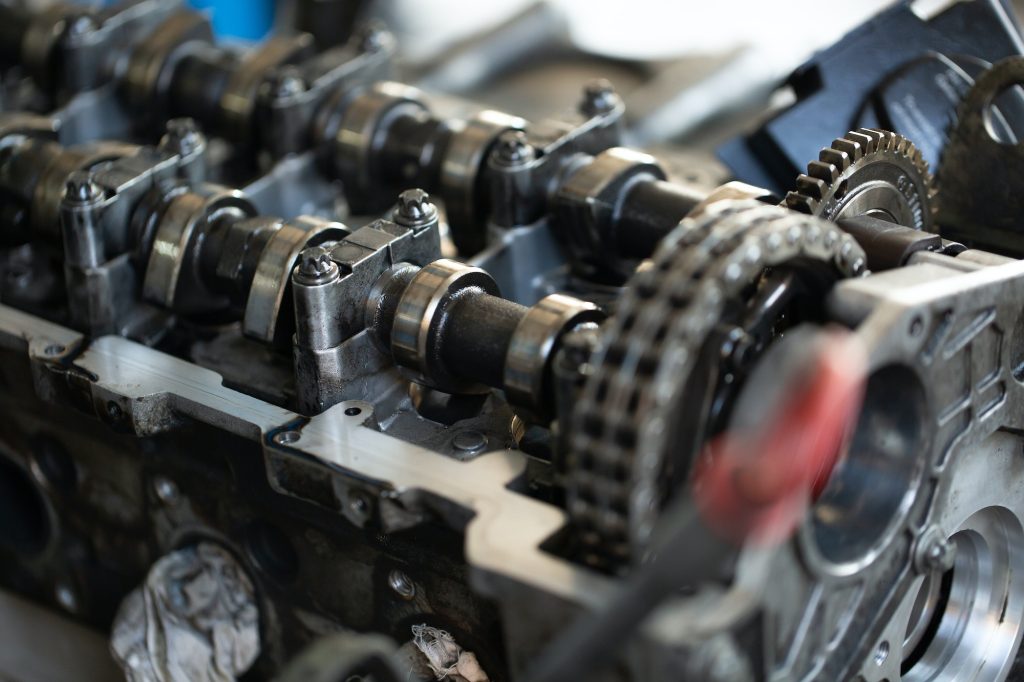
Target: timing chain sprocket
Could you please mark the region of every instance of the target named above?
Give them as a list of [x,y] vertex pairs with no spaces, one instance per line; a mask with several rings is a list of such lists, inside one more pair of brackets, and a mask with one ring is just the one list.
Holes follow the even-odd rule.
[[[863,273],[865,257],[857,242],[830,223],[785,209],[750,201],[716,203],[698,217],[685,219],[661,246],[649,268],[639,270],[622,296],[615,316],[611,319],[574,413],[566,482],[570,516],[580,531],[584,560],[597,568],[616,570],[639,558],[667,501],[686,483],[692,463],[709,434],[728,417],[721,405],[720,389],[735,391],[745,372],[733,371],[740,346],[746,346],[745,364],[778,334],[780,327],[816,319],[828,288],[838,279]],[[759,325],[760,340],[736,331]],[[751,322],[752,311],[770,319],[761,325]],[[789,295],[776,295],[782,290],[764,291],[782,283]],[[765,303],[785,301],[784,307]]]
[[832,221],[865,215],[921,230],[932,231],[935,189],[928,165],[917,148],[903,136],[889,131],[861,128],[833,141],[832,145],[821,150],[819,160],[808,163],[806,173],[798,176],[795,190],[788,193],[783,203],[788,208]]

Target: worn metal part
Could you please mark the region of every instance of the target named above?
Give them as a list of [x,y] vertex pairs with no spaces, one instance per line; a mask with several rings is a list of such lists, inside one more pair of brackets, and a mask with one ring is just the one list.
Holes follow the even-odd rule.
[[597,323],[604,320],[604,314],[593,304],[560,294],[553,294],[546,297],[530,308],[516,326],[510,338],[504,369],[503,384],[504,391],[511,402],[532,409],[541,414],[553,414],[553,401],[554,395],[549,364],[559,349],[562,338],[579,326]]
[[492,278],[483,271],[448,260],[438,260],[424,267],[411,279],[398,301],[391,330],[391,348],[397,362],[416,369],[428,384],[451,393],[467,393],[487,391],[487,386],[460,381],[442,360],[441,327],[451,308],[462,296],[475,295],[498,296],[499,292]]
[[795,189],[786,195],[784,203],[789,208],[834,221],[861,216],[869,216],[924,231],[932,231],[935,193],[928,167],[921,154],[908,139],[892,132],[861,128],[833,141],[832,145],[821,150],[819,160],[808,163],[806,174],[798,176]]
[[957,111],[957,119],[942,157],[939,174],[940,195],[939,216],[942,235],[963,243],[1017,256],[1023,253],[1020,242],[1019,226],[1014,217],[1022,207],[1015,185],[1018,178],[1024,177],[1024,156],[1021,143],[1010,133],[996,129],[997,122],[1003,117],[993,103],[998,96],[1024,81],[1024,57],[1010,57],[980,75],[964,98]]
[[283,224],[273,234],[262,251],[252,279],[242,319],[242,330],[247,336],[267,342],[290,343],[294,329],[291,292],[288,286],[292,272],[302,250],[330,240],[342,238],[349,233],[341,224],[311,217],[301,216]]
[[[781,206],[770,181],[729,182],[699,154],[622,148],[631,137],[623,100],[609,81],[580,79],[554,118],[534,110],[528,120],[490,108],[500,93],[486,90],[476,102],[446,96],[482,74],[439,69],[413,87],[391,80],[392,35],[373,25],[327,44],[296,31],[247,47],[215,41],[207,17],[162,0],[132,0],[109,8],[0,6],[0,107],[0,147],[0,584],[107,634],[119,611],[114,648],[136,677],[158,668],[213,678],[354,679],[651,681],[1013,681],[1024,619],[1024,513],[1019,456],[1024,425],[1024,268],[1012,257],[986,251],[988,230],[1016,210],[1014,159],[952,161],[950,206],[965,206],[961,221],[934,223],[929,169],[905,137],[875,129],[886,121],[922,130],[925,157],[936,151],[947,106],[975,80],[994,103],[979,125],[1014,146],[1021,96],[992,93],[1019,80],[1016,67],[988,71],[988,57],[1020,44],[992,2],[952,3],[925,20],[920,2],[888,10],[881,20],[933,32],[884,49],[906,62],[898,73],[858,71],[855,62],[887,64],[886,53],[858,53],[894,28],[877,22],[820,58],[822,84],[808,71],[791,80],[801,102],[819,85],[835,94],[834,73],[856,74],[834,111],[855,112],[834,132],[832,114],[786,133],[786,113],[771,122],[770,174],[795,175],[789,153],[865,124],[825,148]],[[708,440],[724,441],[754,423],[779,421],[793,444],[751,439],[745,449],[768,460],[740,497],[771,507],[773,486],[827,419],[818,412],[784,412],[831,338],[840,340],[851,383],[867,357],[859,420],[848,404],[849,439],[787,512],[786,532],[751,539],[703,501],[706,480],[689,472]],[[973,16],[995,35],[979,54],[909,55]],[[620,89],[628,93],[650,68],[604,63],[603,73],[632,73]],[[719,109],[703,86],[669,99]],[[216,618],[162,615],[198,604],[212,605]],[[189,562],[215,547],[213,572]],[[978,226],[959,243],[943,237],[969,223]],[[745,52],[718,79],[753,65]],[[164,580],[168,564],[184,569],[185,582]],[[979,194],[952,181],[967,171]],[[973,24],[960,45],[978,45]]]
[[[714,433],[716,386],[737,383],[743,375],[742,364],[712,363],[706,359],[724,354],[728,340],[720,336],[722,328],[750,326],[746,316],[756,305],[759,296],[745,292],[759,284],[766,268],[785,268],[788,263],[802,259],[815,265],[806,271],[812,279],[821,278],[802,315],[813,314],[814,300],[834,280],[863,273],[866,259],[854,240],[830,224],[783,209],[745,202],[720,202],[697,219],[685,220],[660,249],[651,267],[641,270],[620,300],[573,415],[571,451],[567,469],[568,504],[590,563],[618,568],[642,557],[664,504],[685,481],[704,440]],[[776,321],[767,322],[768,337],[749,342],[751,355],[769,342]],[[786,306],[765,310],[770,317],[781,316]],[[736,300],[755,302],[750,309],[729,304]]]
[[161,213],[161,218],[153,237],[153,245],[149,252],[143,283],[143,294],[145,298],[166,307],[187,313],[225,306],[223,302],[211,301],[197,266],[196,250],[203,243],[205,234],[213,229],[219,219],[239,220],[254,216],[256,211],[240,192],[219,186],[207,185],[171,197]]

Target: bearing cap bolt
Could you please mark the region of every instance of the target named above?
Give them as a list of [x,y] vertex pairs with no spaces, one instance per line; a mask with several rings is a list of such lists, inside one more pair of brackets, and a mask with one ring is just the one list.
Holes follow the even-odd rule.
[[584,86],[583,99],[580,105],[580,112],[587,116],[594,116],[608,113],[614,109],[620,101],[611,82],[606,79],[595,79]]
[[415,188],[404,191],[399,195],[395,215],[395,221],[405,226],[414,227],[422,226],[436,219],[437,213],[437,208],[430,200],[430,195],[422,189]]
[[96,23],[92,16],[88,15],[80,15],[69,22],[67,30],[69,36],[76,37],[82,36],[92,31],[96,28]]
[[529,144],[523,131],[517,130],[510,130],[501,134],[498,139],[494,154],[495,161],[504,166],[517,166],[527,164],[536,157],[535,149]]
[[303,78],[296,68],[292,66],[281,69],[271,84],[271,91],[276,99],[287,99],[298,95],[306,90],[306,84]]
[[92,177],[89,172],[82,170],[78,170],[69,175],[66,185],[66,191],[65,195],[68,200],[81,203],[86,203],[94,201],[100,197],[101,191],[98,185],[92,181]]
[[391,33],[378,23],[371,23],[363,28],[358,38],[359,49],[365,53],[374,53],[383,49],[388,46],[392,39]]
[[336,263],[332,260],[329,249],[323,246],[316,246],[304,250],[300,253],[298,267],[298,277],[302,282],[312,284],[325,282],[338,274],[339,269]]
[[194,120],[190,118],[176,118],[167,122],[165,134],[159,144],[165,150],[186,157],[200,149],[205,143],[204,137]]

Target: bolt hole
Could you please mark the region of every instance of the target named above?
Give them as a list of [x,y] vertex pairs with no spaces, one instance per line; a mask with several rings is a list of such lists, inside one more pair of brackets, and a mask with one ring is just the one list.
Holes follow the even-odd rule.
[[403,572],[397,569],[393,569],[389,574],[388,579],[389,587],[400,597],[405,600],[410,600],[414,598],[416,594],[416,590],[415,585],[409,577]]
[[286,431],[282,431],[274,436],[274,442],[281,445],[289,445],[295,443],[301,439],[301,432],[294,430],[290,430]]
[[1020,120],[1020,116],[1024,113],[1024,87],[1017,84],[1011,84],[1001,90],[992,100],[984,110],[984,124],[987,132],[991,139],[1000,144],[1010,146],[1016,145],[1021,141],[1024,131],[1015,130],[1011,122]]
[[349,495],[348,504],[349,508],[353,515],[359,519],[364,520],[369,518],[371,511],[371,503],[363,492],[354,490]]
[[114,401],[108,401],[106,405],[106,409],[108,416],[112,419],[116,420],[120,419],[123,413],[121,407]]
[[923,319],[919,316],[915,316],[911,322],[909,328],[909,332],[912,337],[918,337],[922,333],[924,328],[924,324]]
[[344,410],[344,415],[352,417],[357,416],[362,413],[362,409],[358,407],[349,407]]
[[257,521],[250,526],[247,533],[247,546],[249,554],[259,570],[272,579],[280,583],[292,582],[298,575],[299,559],[296,551],[290,539],[281,529],[267,522]]
[[888,641],[883,641],[877,647],[874,658],[876,665],[882,665],[888,657],[890,649],[890,645]]
[[62,354],[65,350],[65,346],[58,344],[51,344],[46,346],[44,350],[44,354],[48,356],[56,356]]

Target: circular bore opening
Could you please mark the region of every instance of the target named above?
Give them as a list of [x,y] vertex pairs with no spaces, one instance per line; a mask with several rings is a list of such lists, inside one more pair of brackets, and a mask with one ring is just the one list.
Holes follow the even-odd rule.
[[78,485],[78,472],[75,462],[61,443],[52,437],[41,435],[34,439],[32,460],[30,465],[31,469],[37,480],[56,492],[65,495],[71,494]]
[[362,409],[358,407],[349,407],[344,410],[344,414],[351,417],[360,415],[362,413]]
[[51,528],[45,500],[30,476],[24,469],[6,458],[0,458],[0,530],[0,547],[19,555],[35,555],[42,551],[48,544],[51,534]]
[[918,453],[924,442],[923,418],[925,413],[924,391],[915,373],[903,366],[891,365],[875,372],[867,382],[863,406],[846,455],[834,471],[812,511],[812,536],[819,553],[825,560],[838,565],[867,565],[882,542],[901,521],[912,499],[920,471]]
[[301,438],[301,432],[294,430],[290,430],[288,431],[282,431],[275,435],[273,439],[275,443],[282,445],[289,445],[298,442]]
[[250,526],[247,533],[247,549],[253,561],[260,570],[274,580],[280,583],[289,583],[297,577],[299,565],[299,559],[296,551],[289,537],[277,527],[267,522],[257,521]]
[[[932,589],[927,578],[918,594],[907,630],[908,636],[923,629],[924,637],[912,648],[905,648],[902,679],[911,682],[969,680],[976,682],[994,682],[1005,679],[1013,663],[1019,644],[1024,613],[1024,528],[1013,513],[1003,507],[990,507],[973,514],[951,538],[956,547],[954,567],[947,574],[930,576],[930,581],[939,583],[936,597],[929,596]],[[933,605],[915,614],[919,602]]]
[[1020,121],[1024,115],[1024,87],[1018,84],[1011,84],[999,91],[989,104],[985,108],[983,117],[986,131],[991,138],[997,143],[1010,146],[1018,144],[1022,138],[1022,132],[1014,123]]

